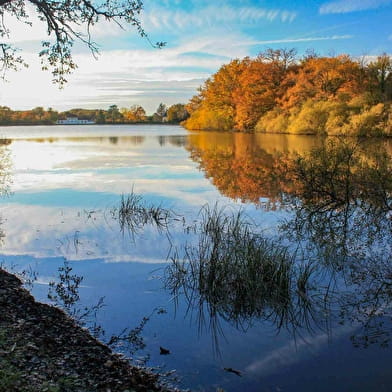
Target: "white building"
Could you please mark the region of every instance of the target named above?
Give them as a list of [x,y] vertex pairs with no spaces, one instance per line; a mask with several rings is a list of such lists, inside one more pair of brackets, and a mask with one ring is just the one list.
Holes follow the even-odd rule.
[[80,119],[77,117],[68,117],[64,120],[59,120],[58,119],[57,124],[62,125],[82,125],[91,124],[95,124],[95,121],[90,120]]

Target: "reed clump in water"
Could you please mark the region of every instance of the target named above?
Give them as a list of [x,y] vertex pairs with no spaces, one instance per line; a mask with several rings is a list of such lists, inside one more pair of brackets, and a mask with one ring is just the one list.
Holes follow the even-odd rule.
[[181,250],[175,250],[171,256],[171,264],[166,268],[165,285],[176,298],[181,292],[185,295],[189,308],[198,308],[199,322],[203,321],[206,309],[212,322],[219,316],[245,329],[254,317],[270,320],[279,327],[285,325],[290,327],[297,324],[296,317],[305,318],[303,313],[295,308],[307,298],[309,282],[312,275],[310,269],[296,268],[295,257],[289,253],[287,248],[269,239],[264,238],[246,218],[242,212],[227,214],[216,206],[212,208],[206,207],[201,210],[199,223],[196,228],[196,241],[185,245]]
[[171,211],[160,206],[147,205],[142,196],[136,194],[132,192],[127,195],[122,195],[119,208],[112,210],[113,215],[117,216],[120,226],[122,232],[127,231],[132,235],[136,234],[142,228],[147,225],[155,226],[160,231],[168,230],[172,215]]

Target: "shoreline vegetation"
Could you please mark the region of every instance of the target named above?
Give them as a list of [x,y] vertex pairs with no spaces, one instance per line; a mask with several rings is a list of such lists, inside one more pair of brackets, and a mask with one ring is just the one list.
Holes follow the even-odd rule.
[[76,117],[81,120],[93,121],[97,124],[180,124],[189,130],[230,131],[329,136],[357,136],[361,137],[382,136],[392,137],[392,57],[384,53],[379,56],[364,56],[358,59],[353,58],[346,54],[334,56],[320,56],[310,50],[302,57],[298,57],[294,49],[268,49],[254,58],[235,59],[224,65],[199,88],[199,93],[191,98],[187,104],[175,104],[169,107],[161,102],[153,115],[148,116],[142,106],[138,105],[119,109],[115,104],[106,109],[83,109],[79,108],[61,112],[40,107],[23,111],[15,111],[6,106],[0,106],[0,125],[55,125],[58,120],[63,120],[69,117]]
[[392,136],[392,58],[386,54],[355,59],[346,54],[329,57],[323,57],[311,52],[298,59],[295,49],[269,49],[254,58],[235,59],[224,65],[208,79],[186,106],[190,116],[183,124],[189,130],[207,130],[299,134],[361,136]]
[[87,329],[80,326],[63,311],[56,307],[37,302],[23,286],[21,280],[14,275],[0,268],[0,301],[2,312],[0,327],[0,391],[21,391],[25,392],[42,391],[54,392],[67,391],[105,391],[117,392],[133,391],[137,392],[152,391],[169,391],[174,390],[160,384],[159,375],[131,364],[126,358],[113,352],[110,348],[93,337]]
[[77,108],[62,112],[55,111],[51,108],[46,109],[39,107],[29,110],[13,110],[6,106],[0,106],[0,126],[26,125],[56,125],[58,120],[64,120],[70,117],[77,118],[83,120],[93,121],[98,124],[178,124],[188,118],[189,115],[185,108],[185,104],[175,104],[168,107],[162,103],[157,107],[155,114],[148,116],[143,107],[139,105],[134,105],[129,108],[120,108],[116,105],[111,105],[107,110],[97,109],[87,109]]

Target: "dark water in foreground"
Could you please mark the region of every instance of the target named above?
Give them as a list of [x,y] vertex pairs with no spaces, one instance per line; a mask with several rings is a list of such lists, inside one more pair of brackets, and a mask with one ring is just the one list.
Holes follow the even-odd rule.
[[[99,324],[106,331],[102,339],[108,341],[112,334],[137,327],[144,317],[149,317],[141,333],[143,344],[131,347],[135,359],[149,357],[147,364],[168,371],[175,369],[182,387],[194,390],[257,391],[389,391],[392,384],[392,355],[390,346],[392,285],[392,184],[391,141],[328,141],[304,136],[188,133],[178,126],[94,126],[62,127],[0,127],[1,185],[4,194],[0,206],[2,244],[0,258],[4,265],[17,271],[32,270],[39,274],[31,292],[40,300],[48,301],[49,282],[59,282],[59,269],[67,262],[74,275],[83,276],[78,292],[80,299],[75,308],[91,307],[103,296],[105,304],[89,322]],[[170,216],[161,227],[152,221],[125,226],[119,215],[121,195],[141,195],[140,203],[170,211]],[[249,232],[237,231],[224,220],[217,231],[206,229],[206,220],[223,208],[223,216],[231,216],[240,210],[249,224]],[[170,355],[160,355],[160,345],[170,350]],[[231,367],[242,375],[228,371]],[[255,252],[263,246],[263,254]],[[258,265],[260,259],[269,261]]]

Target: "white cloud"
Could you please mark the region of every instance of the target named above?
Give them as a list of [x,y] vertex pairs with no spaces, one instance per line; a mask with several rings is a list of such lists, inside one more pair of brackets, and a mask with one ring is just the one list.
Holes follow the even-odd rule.
[[[227,5],[218,6],[216,5],[197,9],[187,12],[187,11],[171,9],[153,6],[150,10],[146,10],[141,16],[144,28],[148,31],[156,29],[163,29],[173,31],[206,27],[212,28],[228,26],[231,28],[233,24],[256,24],[263,20],[271,22],[276,21],[286,23],[292,22],[297,16],[296,12],[282,9],[268,9],[256,7],[234,7]],[[14,43],[47,40],[48,36],[45,23],[39,20],[36,12],[33,7],[27,6],[27,13],[29,16],[28,21],[32,23],[32,27],[12,17],[5,15],[5,24],[11,32],[10,38],[5,41]],[[91,28],[92,37],[95,39],[101,39],[104,37],[115,37],[129,35],[129,33],[136,34],[133,26],[125,26],[122,28],[111,22],[102,20]],[[73,25],[74,30],[83,32],[79,26]]]
[[153,8],[143,14],[143,22],[147,30],[154,29],[165,29],[174,30],[183,29],[221,26],[235,24],[241,24],[245,23],[250,24],[256,24],[263,20],[271,22],[276,21],[283,22],[292,22],[297,16],[296,12],[287,10],[275,9],[268,9],[256,7],[233,7],[227,6],[210,6],[205,8],[193,10],[189,12],[180,10],[176,11],[162,8]]
[[254,40],[243,34],[237,33],[222,34],[216,30],[215,34],[187,37],[177,46],[165,48],[161,50],[151,49],[117,50],[103,51],[96,61],[90,53],[81,53],[73,55],[79,68],[69,78],[69,84],[61,91],[51,83],[51,73],[41,71],[37,55],[33,53],[22,53],[31,67],[16,73],[10,72],[7,76],[12,83],[4,84],[0,91],[0,103],[16,109],[27,109],[37,106],[51,107],[62,110],[78,106],[90,108],[105,108],[114,103],[118,105],[127,107],[133,104],[141,104],[149,114],[153,112],[159,103],[163,101],[169,104],[186,101],[196,93],[198,87],[223,64],[228,62],[233,58],[242,58],[250,54],[250,47],[257,45],[264,45],[350,39],[352,35],[338,35],[270,40]]
[[249,37],[235,33],[223,35],[194,37],[186,39],[176,47],[168,47],[161,50],[155,49],[145,49],[102,51],[97,62],[89,53],[81,53],[73,55],[79,68],[69,78],[69,84],[61,91],[51,83],[51,76],[49,72],[41,72],[38,57],[35,53],[23,53],[24,57],[31,67],[18,73],[8,72],[7,77],[11,83],[2,84],[0,92],[0,103],[16,109],[27,109],[37,106],[51,107],[62,110],[82,105],[89,107],[104,108],[113,103],[123,106],[134,104],[142,104],[148,112],[152,112],[162,100],[168,104],[185,102],[193,95],[205,79],[233,57],[243,57],[249,54],[250,45],[236,45],[235,42],[249,42]]
[[[271,374],[281,371],[282,368],[286,368],[295,364],[308,357],[310,351],[314,353],[321,351],[331,338],[330,334],[323,333],[294,341],[290,341],[285,345],[279,348],[274,349],[269,353],[265,353],[262,359],[256,360],[248,365],[245,370],[248,373],[252,373],[266,377]],[[355,328],[355,326],[342,326],[344,327],[339,327],[334,330],[334,337],[338,338],[352,332]]]
[[347,39],[351,39],[354,37],[351,35],[332,35],[334,36],[316,37],[292,38],[282,39],[272,40],[252,41],[248,42],[248,44],[257,45],[268,45],[272,44],[289,43],[297,43],[304,42],[321,41],[338,40]]
[[346,13],[366,10],[371,9],[376,9],[380,7],[388,5],[392,3],[392,0],[338,0],[321,5],[319,11],[321,14],[342,13]]
[[3,41],[12,43],[24,41],[41,41],[47,39],[47,32],[45,28],[45,24],[39,21],[37,14],[34,7],[28,4],[26,6],[26,12],[29,17],[25,19],[25,21],[31,23],[31,26],[19,20],[15,17],[5,13],[3,23],[7,28],[10,32],[10,38],[2,38]]

